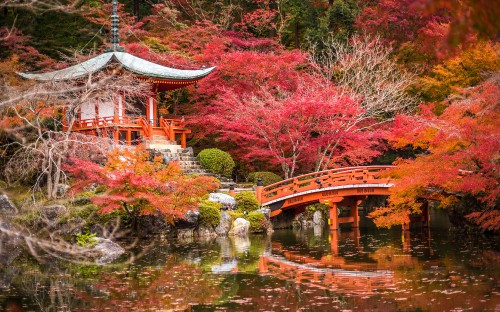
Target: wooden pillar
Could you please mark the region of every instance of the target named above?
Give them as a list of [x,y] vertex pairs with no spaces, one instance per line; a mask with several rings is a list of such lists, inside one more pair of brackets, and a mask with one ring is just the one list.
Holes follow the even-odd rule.
[[404,232],[406,231],[410,231],[410,224],[408,223],[403,223],[402,226],[402,231]]
[[408,252],[411,250],[410,245],[410,231],[408,230],[402,232],[402,241],[403,251]]
[[422,208],[422,227],[430,227],[430,217],[429,204],[428,200],[426,200],[423,205]]
[[345,198],[343,197],[334,197],[330,198],[322,199],[319,202],[327,206],[329,206],[329,218],[328,222],[330,231],[335,231],[339,229],[338,208],[338,203],[339,203]]
[[129,128],[126,133],[126,145],[131,145],[131,131]]
[[263,188],[264,188],[262,183],[262,179],[260,178],[258,178],[257,183],[256,192],[255,194],[257,199],[260,204],[262,204],[262,196]]
[[329,233],[329,237],[331,250],[332,255],[338,255],[339,241],[339,235],[338,231],[334,230],[336,231],[332,231]]
[[337,231],[339,227],[338,216],[338,208],[337,203],[330,203],[329,216],[329,225],[330,231]]
[[114,138],[114,142],[117,146],[119,143],[119,130],[117,129],[115,129],[113,134]]
[[353,220],[352,227],[355,228],[359,228],[359,218],[358,203],[359,202],[355,201],[350,205],[350,215],[352,216]]
[[186,148],[186,133],[182,133],[181,136],[181,146],[182,148]]

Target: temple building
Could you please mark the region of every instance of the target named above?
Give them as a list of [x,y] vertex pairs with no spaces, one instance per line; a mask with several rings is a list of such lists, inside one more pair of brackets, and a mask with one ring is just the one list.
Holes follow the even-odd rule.
[[[130,73],[137,79],[145,81],[151,84],[151,91],[144,97],[131,99],[119,94],[114,97],[116,100],[112,102],[96,99],[81,105],[77,119],[70,130],[91,135],[107,137],[114,140],[115,144],[132,145],[144,143],[147,148],[163,148],[170,145],[186,148],[186,137],[191,131],[185,127],[184,118],[166,118],[159,116],[157,99],[158,93],[181,88],[195,84],[213,71],[215,67],[192,70],[182,70],[159,65],[127,53],[119,46],[118,31],[117,1],[113,0],[112,27],[111,47],[106,52],[86,61],[64,69],[45,73],[19,73],[23,78],[41,81],[58,81],[83,79],[94,73],[104,70],[111,66]],[[63,125],[67,130],[66,118],[63,118]]]

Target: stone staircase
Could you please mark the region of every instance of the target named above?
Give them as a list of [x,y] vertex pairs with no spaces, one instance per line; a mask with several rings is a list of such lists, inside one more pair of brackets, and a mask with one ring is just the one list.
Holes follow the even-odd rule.
[[175,158],[179,163],[181,170],[186,174],[193,174],[207,176],[215,176],[204,169],[203,169],[198,159],[193,154],[192,149],[188,148],[182,150],[178,152]]
[[198,159],[194,155],[192,148],[182,148],[181,145],[177,145],[174,141],[170,141],[162,132],[153,131],[152,139],[146,142],[146,148],[154,151],[162,155],[164,162],[167,164],[173,161],[178,161],[181,169],[186,175],[193,174],[204,176],[214,176],[221,181],[222,187],[229,188],[230,183],[233,183],[231,179],[223,177],[217,176],[203,169]]
[[152,142],[146,147],[162,155],[163,159],[166,164],[170,163],[172,161],[178,161],[181,169],[185,174],[193,174],[205,176],[214,176],[213,174],[203,169],[198,159],[194,155],[192,148],[188,148],[184,149],[179,145],[173,144],[165,138],[164,140],[153,137],[153,140],[149,141]]

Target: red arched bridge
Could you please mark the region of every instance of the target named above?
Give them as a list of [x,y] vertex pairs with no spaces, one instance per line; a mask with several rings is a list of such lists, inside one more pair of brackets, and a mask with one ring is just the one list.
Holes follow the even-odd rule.
[[[354,228],[359,226],[358,205],[369,195],[389,195],[389,188],[393,186],[389,179],[381,175],[393,166],[362,166],[341,168],[312,173],[291,178],[265,187],[257,186],[256,195],[262,205],[270,206],[272,218],[278,215],[284,210],[291,209],[298,209],[318,202],[330,206],[329,222],[331,230],[337,230],[340,223],[352,223]],[[350,217],[339,217],[338,207],[350,207]]]

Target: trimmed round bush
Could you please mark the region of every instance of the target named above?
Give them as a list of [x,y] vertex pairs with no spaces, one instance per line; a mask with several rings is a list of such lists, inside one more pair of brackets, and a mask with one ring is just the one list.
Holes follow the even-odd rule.
[[235,195],[237,211],[242,212],[246,211],[249,212],[256,210],[260,207],[260,205],[255,195],[252,191],[243,191]]
[[264,231],[265,229],[265,218],[264,214],[260,211],[252,211],[244,218],[250,222],[250,232],[255,233],[260,233]]
[[203,168],[215,174],[227,177],[231,175],[234,168],[235,164],[231,156],[227,153],[219,149],[215,148],[208,149],[204,149],[198,154],[198,158]]
[[219,223],[221,218],[220,211],[222,207],[221,203],[217,203],[206,200],[206,201],[201,202],[198,206],[200,215],[199,220],[200,218],[200,223],[206,226],[207,226],[215,228]]
[[283,180],[280,176],[272,172],[251,172],[249,176],[249,180],[254,183],[257,183],[258,178],[262,179],[263,186],[267,186],[281,181]]

